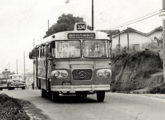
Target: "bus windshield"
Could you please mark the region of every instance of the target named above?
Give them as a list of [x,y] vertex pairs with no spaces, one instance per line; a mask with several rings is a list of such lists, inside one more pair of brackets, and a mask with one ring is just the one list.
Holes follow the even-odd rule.
[[56,41],[55,44],[55,56],[54,54],[55,58],[76,58],[81,56],[80,47],[80,41]]
[[84,48],[83,52],[84,50],[83,56],[84,54],[84,57],[96,58],[103,57],[107,57],[106,48],[106,42],[108,41],[104,40],[96,40],[98,41],[94,40],[85,40],[84,43]]

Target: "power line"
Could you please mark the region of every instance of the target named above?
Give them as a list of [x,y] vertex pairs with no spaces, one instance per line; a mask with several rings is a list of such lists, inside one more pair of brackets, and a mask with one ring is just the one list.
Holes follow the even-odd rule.
[[149,13],[141,17],[128,21],[113,28],[114,29],[119,28],[133,24],[138,23],[139,22],[150,18],[160,14],[162,11],[163,13],[163,9],[160,9],[162,10],[151,12],[153,13]]

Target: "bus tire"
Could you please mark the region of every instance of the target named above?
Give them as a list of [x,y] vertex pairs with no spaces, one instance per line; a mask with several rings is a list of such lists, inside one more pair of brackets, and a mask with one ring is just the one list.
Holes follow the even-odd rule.
[[8,90],[14,90],[16,88],[8,88]]
[[56,101],[54,102],[58,101],[59,97],[59,93],[57,92],[52,92],[52,101]]
[[97,101],[99,102],[103,102],[105,97],[105,91],[99,91],[96,93],[97,97]]
[[22,90],[25,90],[25,87],[22,87]]
[[42,89],[41,92],[41,96],[44,98],[46,98],[47,93],[46,90]]

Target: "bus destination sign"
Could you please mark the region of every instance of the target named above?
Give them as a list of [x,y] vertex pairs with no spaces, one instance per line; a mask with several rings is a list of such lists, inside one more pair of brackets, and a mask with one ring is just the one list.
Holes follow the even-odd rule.
[[68,39],[95,39],[95,33],[68,33]]

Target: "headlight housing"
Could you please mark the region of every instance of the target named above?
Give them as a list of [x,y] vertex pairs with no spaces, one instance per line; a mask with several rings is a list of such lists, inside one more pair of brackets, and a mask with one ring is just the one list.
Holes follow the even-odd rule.
[[100,78],[111,78],[112,73],[111,70],[112,69],[101,69],[97,71],[97,77]]
[[68,72],[65,70],[55,70],[51,72],[51,77],[54,77],[58,79],[63,79],[68,77]]

